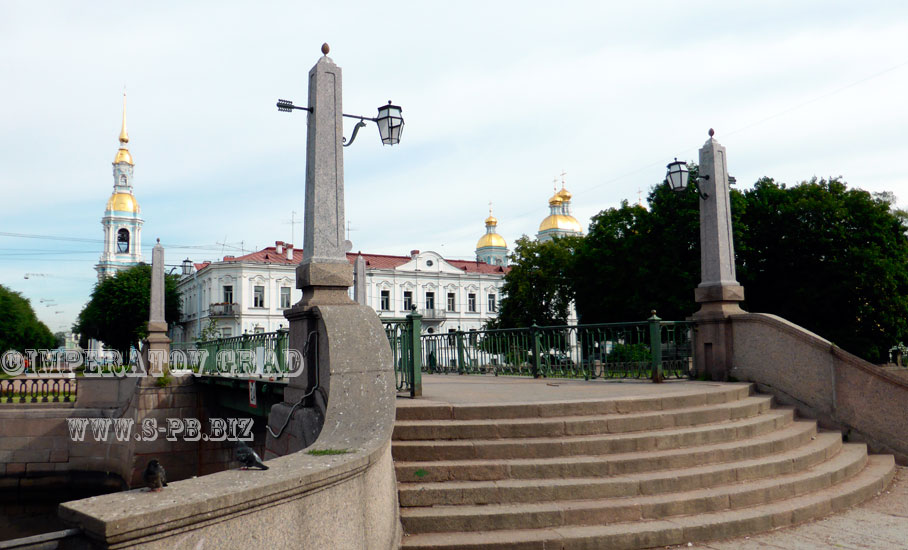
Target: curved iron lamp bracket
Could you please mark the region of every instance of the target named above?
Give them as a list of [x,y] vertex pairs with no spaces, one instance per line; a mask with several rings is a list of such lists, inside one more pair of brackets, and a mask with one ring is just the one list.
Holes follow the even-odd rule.
[[[366,127],[366,125],[362,117],[359,121],[354,127],[353,132],[349,141],[349,143],[346,138],[342,138],[343,146],[346,147],[352,144],[355,139],[360,128]],[[350,116],[348,115],[342,115],[345,116]]]
[[[690,187],[694,188],[702,200],[705,200],[709,198],[709,194],[702,191],[696,181],[691,183]],[[709,180],[708,174],[703,176],[698,176],[696,180]]]

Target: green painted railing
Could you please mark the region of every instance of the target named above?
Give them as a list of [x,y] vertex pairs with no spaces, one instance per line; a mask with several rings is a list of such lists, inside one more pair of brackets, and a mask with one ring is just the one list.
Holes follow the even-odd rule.
[[413,367],[422,364],[421,322],[422,316],[413,312],[405,318],[395,319],[382,319],[391,349],[396,378],[396,387],[399,392],[408,392],[411,397],[422,396],[421,370]]
[[[183,366],[201,374],[216,375],[226,373],[267,374],[279,374],[288,372],[287,357],[286,351],[289,343],[289,330],[283,329],[275,332],[246,334],[234,337],[187,343],[173,343],[172,349],[186,352],[188,363]],[[195,350],[208,352],[206,354],[191,354]]]
[[647,378],[686,377],[690,375],[693,359],[691,342],[694,325],[689,322],[663,321],[654,315],[644,322],[540,327],[494,330],[459,331],[421,336],[423,357],[421,371],[433,373],[515,375],[593,379],[598,378]]

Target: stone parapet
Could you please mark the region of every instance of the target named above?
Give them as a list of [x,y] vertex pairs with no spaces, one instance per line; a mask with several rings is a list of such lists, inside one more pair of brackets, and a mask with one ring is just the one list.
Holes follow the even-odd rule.
[[755,382],[761,391],[773,394],[782,403],[795,406],[804,415],[818,420],[821,426],[844,431],[851,441],[865,441],[873,452],[893,453],[900,464],[908,464],[908,418],[904,413],[908,408],[908,381],[843,350],[827,340],[779,317],[766,314],[748,313],[729,317],[729,323],[734,343],[732,377],[738,380]]

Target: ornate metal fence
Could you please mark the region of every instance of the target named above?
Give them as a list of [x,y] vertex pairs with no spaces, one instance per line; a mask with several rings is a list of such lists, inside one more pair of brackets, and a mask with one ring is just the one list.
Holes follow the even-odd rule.
[[213,375],[232,373],[239,374],[279,374],[288,372],[287,357],[286,353],[289,341],[289,330],[279,330],[275,332],[246,334],[234,337],[187,343],[173,343],[171,349],[184,351],[186,363],[178,366],[189,369],[200,374]]
[[423,352],[422,370],[432,373],[514,375],[592,379],[599,378],[622,378],[689,377],[692,364],[692,323],[663,321],[654,315],[650,320],[642,322],[540,327],[515,329],[456,331],[422,336]]
[[396,387],[399,392],[404,391],[409,393],[411,397],[417,397],[422,395],[421,370],[413,366],[422,364],[421,320],[422,316],[415,313],[401,319],[382,319],[385,330],[391,349],[396,378]]
[[41,403],[74,402],[77,395],[77,380],[73,377],[61,377],[45,378],[26,378],[0,379],[0,403]]

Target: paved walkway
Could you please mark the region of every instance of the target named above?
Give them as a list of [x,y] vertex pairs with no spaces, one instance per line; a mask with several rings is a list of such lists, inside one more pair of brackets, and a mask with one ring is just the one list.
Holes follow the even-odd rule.
[[[898,467],[894,482],[888,489],[873,499],[849,511],[804,524],[755,536],[708,543],[697,543],[669,548],[696,548],[705,550],[908,550],[908,468]],[[628,398],[718,390],[724,383],[672,380],[662,384],[654,384],[648,381],[608,380],[581,381],[552,379],[534,379],[467,375],[423,375],[423,397],[419,399],[397,399],[398,407],[419,406],[423,403],[449,403],[453,404],[503,402],[515,403],[526,402],[582,400],[600,398]]]

